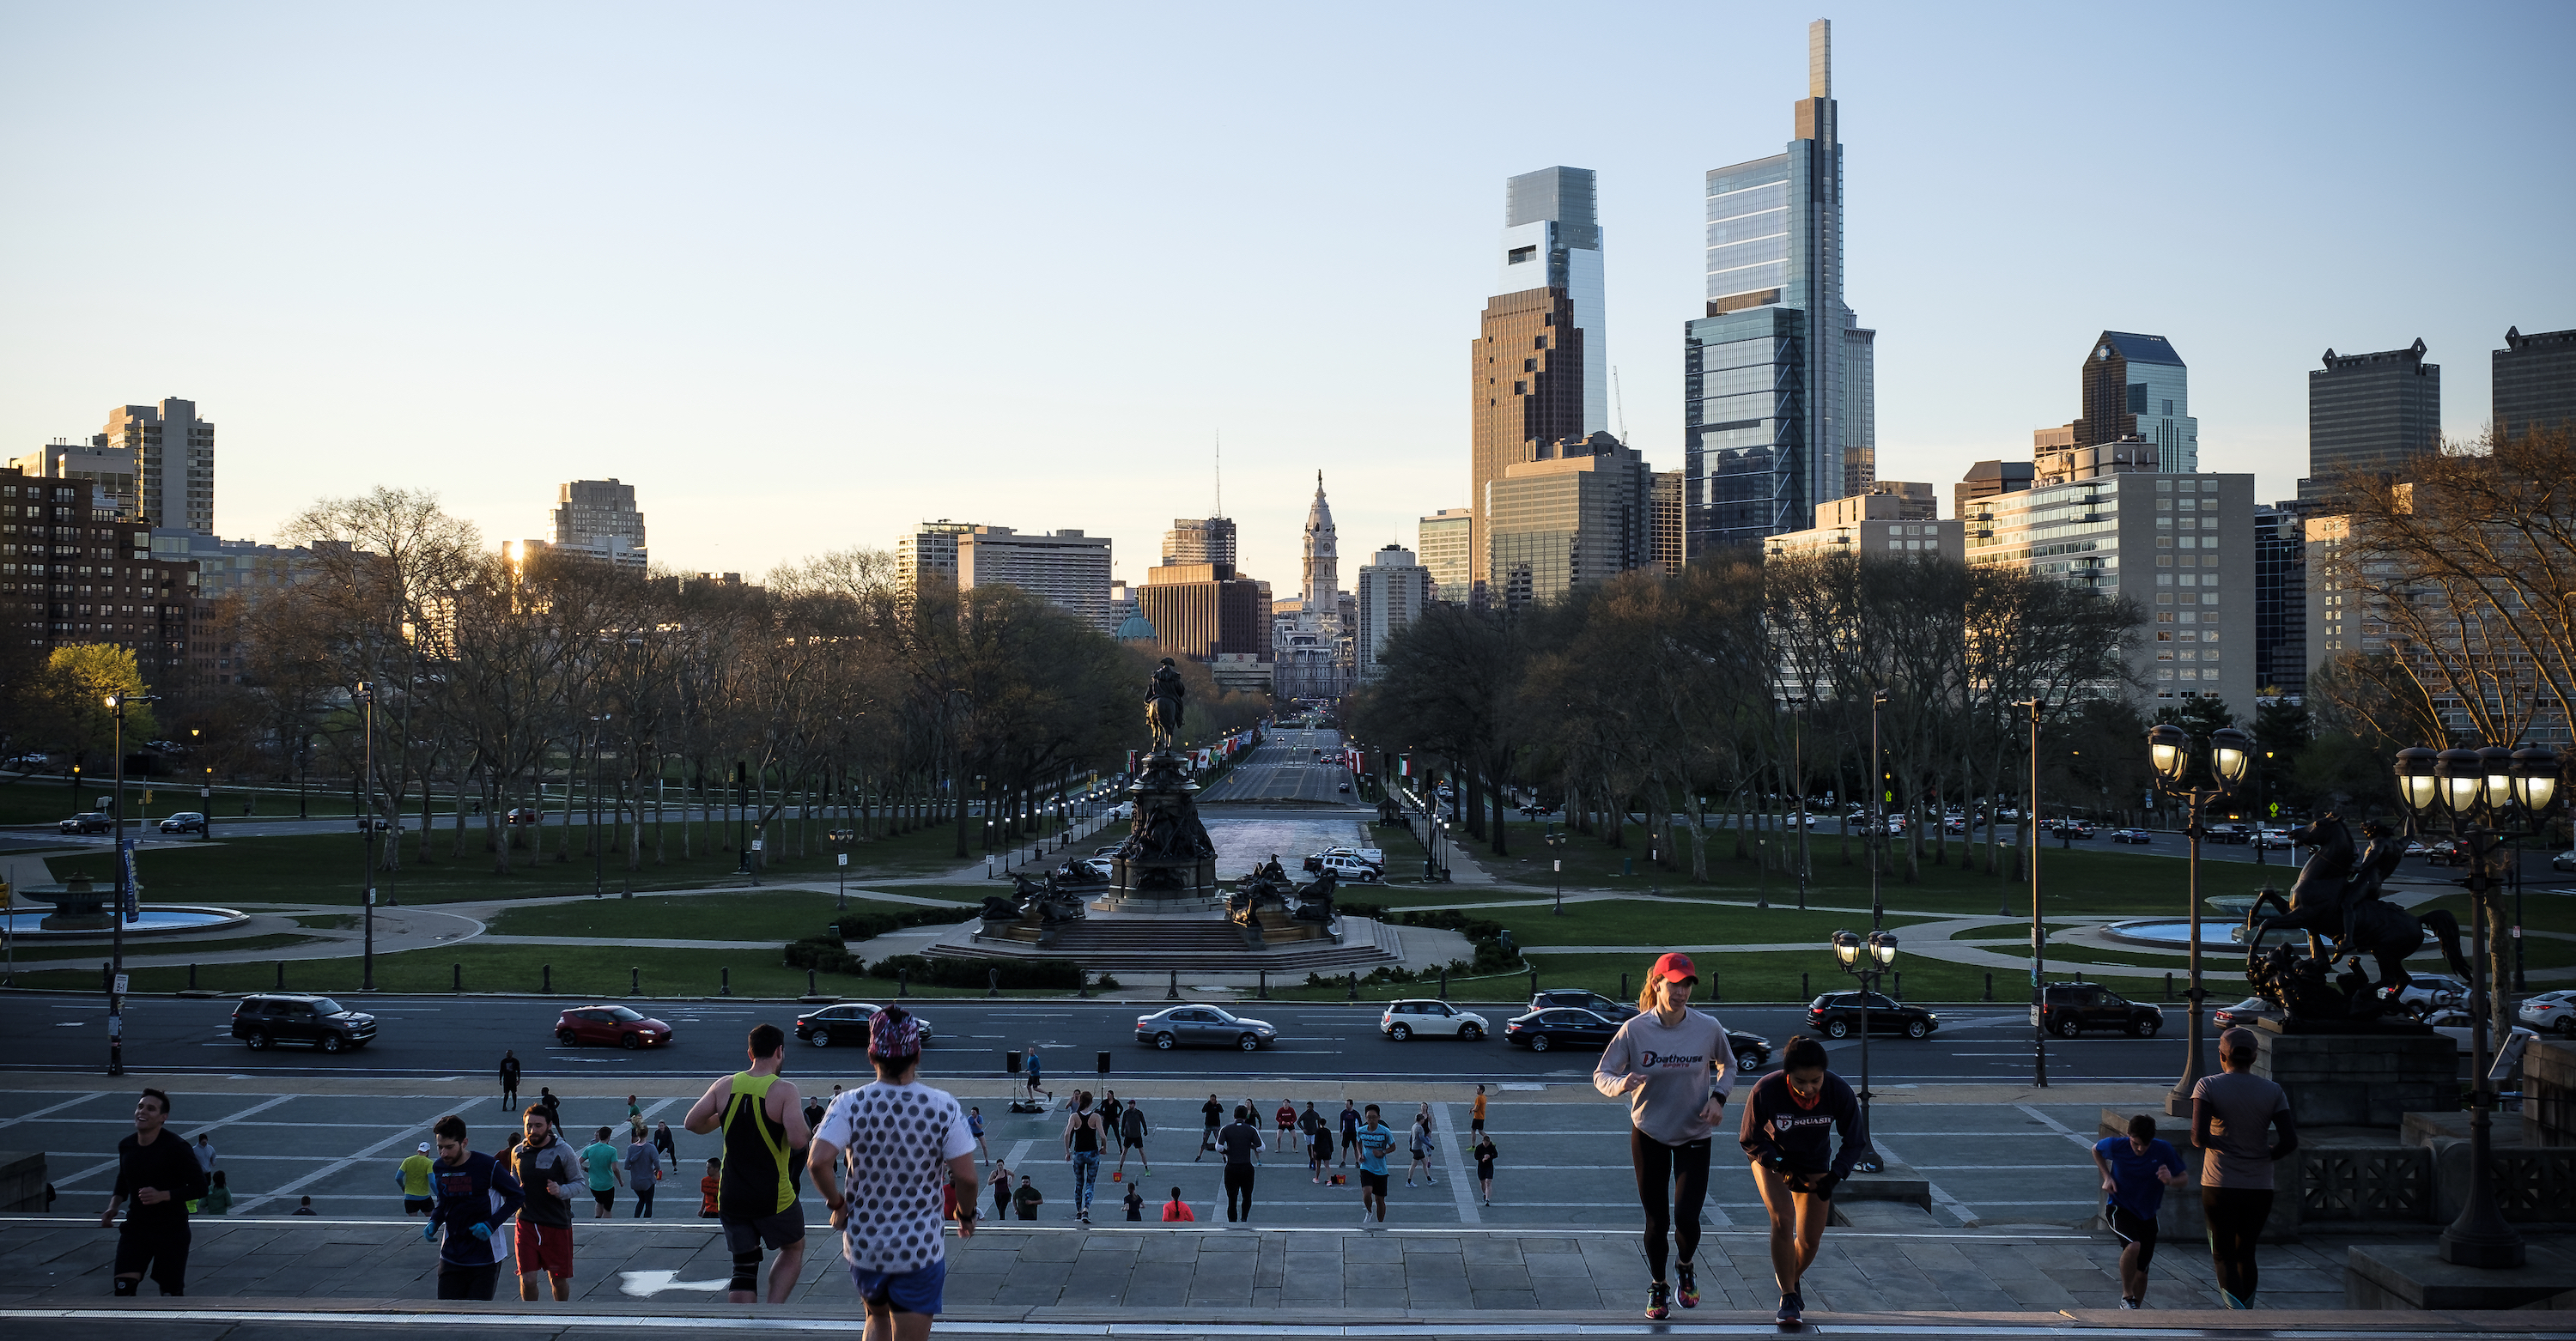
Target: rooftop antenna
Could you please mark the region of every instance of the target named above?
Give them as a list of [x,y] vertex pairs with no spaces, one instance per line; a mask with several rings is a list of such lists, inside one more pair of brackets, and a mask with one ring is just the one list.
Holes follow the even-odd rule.
[[1628,438],[1628,431],[1624,417],[1624,402],[1618,368],[1614,365],[1612,369],[1614,385],[1614,405],[1617,410],[1621,440],[1624,444]]

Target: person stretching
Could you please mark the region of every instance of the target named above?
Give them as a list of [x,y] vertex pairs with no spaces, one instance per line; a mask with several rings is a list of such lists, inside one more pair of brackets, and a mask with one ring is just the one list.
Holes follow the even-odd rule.
[[1698,978],[1689,957],[1669,952],[1655,962],[1639,999],[1639,1014],[1625,1021],[1606,1047],[1592,1081],[1603,1096],[1627,1098],[1631,1109],[1631,1154],[1637,1191],[1645,1213],[1644,1244],[1651,1275],[1646,1317],[1659,1320],[1669,1315],[1673,1292],[1667,1282],[1668,1233],[1679,1250],[1679,1298],[1684,1308],[1696,1308],[1695,1256],[1708,1183],[1712,1137],[1736,1080],[1725,1028],[1711,1016],[1687,1008]]
[[1784,1068],[1757,1081],[1744,1110],[1740,1139],[1769,1218],[1771,1258],[1782,1298],[1776,1317],[1781,1323],[1798,1323],[1803,1313],[1802,1277],[1813,1261],[1831,1213],[1830,1198],[1836,1186],[1849,1175],[1865,1146],[1859,1138],[1859,1104],[1849,1084],[1827,1070],[1825,1047],[1816,1039],[1797,1035],[1783,1049]]

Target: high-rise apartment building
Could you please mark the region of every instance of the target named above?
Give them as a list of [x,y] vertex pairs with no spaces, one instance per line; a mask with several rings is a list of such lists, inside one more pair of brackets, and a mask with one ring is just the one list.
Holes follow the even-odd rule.
[[140,509],[139,466],[132,454],[57,439],[52,444],[8,461],[6,465],[29,476],[86,481],[91,487],[92,506],[125,521],[137,518]]
[[2252,474],[2178,474],[2100,467],[2101,473],[1977,500],[1966,524],[1966,550],[1970,564],[2002,564],[2080,584],[2107,596],[2127,597],[2150,621],[2131,658],[2131,668],[2147,687],[2142,707],[2181,697],[2220,697],[2238,716],[2250,716],[2255,706],[2255,574]]
[[2422,361],[2427,346],[2419,338],[2408,348],[2366,354],[2340,355],[2330,348],[2322,355],[2322,368],[2308,372],[2309,424],[2308,478],[2301,480],[2300,497],[2312,500],[2323,498],[2347,472],[2391,473],[2400,471],[2409,459],[2439,450],[2441,434],[2441,366]]
[[2254,674],[2258,690],[2278,690],[2286,696],[2304,696],[2308,671],[2307,606],[2308,573],[2305,522],[2313,508],[2293,501],[2254,510],[2255,594]]
[[634,487],[613,478],[605,480],[576,480],[559,485],[558,503],[552,514],[553,548],[587,554],[619,565],[645,567],[648,560],[644,519],[637,507]]
[[1999,460],[1976,461],[1964,477],[1953,486],[1954,516],[1964,517],[1979,509],[1973,505],[1978,501],[2002,494],[2030,489],[2034,481],[2035,470],[2033,462]]
[[906,593],[918,591],[924,579],[955,587],[958,574],[958,536],[977,529],[973,523],[961,523],[940,519],[921,523],[897,539],[895,546],[898,587]]
[[1300,598],[1305,612],[1319,618],[1330,618],[1333,624],[1338,625],[1337,608],[1340,591],[1338,579],[1337,536],[1319,470],[1317,477],[1317,486],[1303,530]]
[[98,642],[131,649],[148,683],[160,688],[191,672],[212,673],[211,648],[191,647],[199,600],[197,564],[156,555],[152,526],[100,503],[89,480],[35,476],[13,467],[0,469],[0,632],[25,647],[46,649]]
[[1219,564],[1231,568],[1237,564],[1237,529],[1234,520],[1222,517],[1176,519],[1165,535],[1161,560],[1165,564]]
[[1007,527],[977,526],[956,533],[956,582],[960,591],[1009,584],[1053,603],[1104,634],[1114,633],[1117,625],[1110,617],[1111,538],[1088,536],[1078,529],[1025,533]]
[[1944,522],[1914,506],[1901,494],[1875,492],[1849,496],[1816,506],[1812,528],[1771,537],[1766,544],[1765,560],[1834,552],[1892,556],[1939,555],[1955,563],[1964,561],[1964,523],[1956,518]]
[[1685,534],[1685,508],[1686,486],[1684,473],[1679,470],[1655,471],[1652,477],[1651,522],[1652,563],[1662,574],[1669,577],[1680,575],[1686,563]]
[[1472,539],[1475,509],[1454,507],[1423,516],[1418,521],[1416,550],[1420,561],[1432,575],[1434,599],[1451,603],[1468,603],[1475,585]]
[[2516,327],[2507,329],[2506,348],[2491,352],[2492,423],[2500,434],[2519,437],[2536,430],[2576,429],[2576,328],[2523,336]]
[[1391,543],[1374,552],[1369,562],[1357,570],[1356,615],[1353,633],[1356,676],[1361,683],[1375,679],[1379,671],[1378,656],[1395,635],[1420,617],[1432,599],[1433,580],[1430,570],[1418,562],[1414,553]]
[[1843,300],[1843,153],[1831,83],[1830,22],[1817,19],[1809,31],[1809,96],[1795,105],[1794,137],[1782,154],[1712,170],[1706,174],[1706,315],[1684,326],[1686,552],[1761,542],[1767,536],[1803,528],[1817,504],[1866,488],[1874,479],[1874,332],[1861,327]]
[[93,450],[115,453],[132,461],[140,492],[140,514],[150,525],[214,535],[215,425],[199,418],[193,401],[171,398],[154,405],[125,405],[111,411],[105,428],[90,440]]
[[1513,608],[1559,599],[1575,588],[1605,582],[1617,574],[1652,563],[1652,470],[1637,452],[1603,433],[1552,444],[1545,459],[1512,464],[1489,488],[1490,566],[1487,581],[1490,595]]
[[[2082,416],[2063,431],[2041,430],[2052,439],[2037,445],[2078,449],[2140,437],[2155,446],[2154,468],[2163,473],[2190,473],[2197,470],[2197,421],[2189,413],[2187,367],[2168,340],[2161,336],[2103,330],[2086,356],[2080,373]],[[2044,458],[2037,467],[2042,478],[2052,473]]]

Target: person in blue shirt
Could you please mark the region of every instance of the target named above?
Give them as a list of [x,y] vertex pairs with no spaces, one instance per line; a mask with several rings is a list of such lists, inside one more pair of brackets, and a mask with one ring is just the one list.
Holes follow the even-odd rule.
[[2124,1246],[2120,1260],[2123,1309],[2142,1309],[2157,1234],[2157,1219],[2166,1186],[2180,1179],[2185,1167],[2175,1147],[2156,1136],[2157,1127],[2152,1117],[2142,1113],[2131,1117],[2127,1136],[2104,1138],[2092,1148],[2106,1198],[2106,1219]]
[[1376,1223],[1384,1223],[1388,1182],[1386,1159],[1396,1142],[1395,1133],[1382,1122],[1378,1105],[1370,1104],[1363,1111],[1364,1121],[1355,1134],[1354,1141],[1363,1196],[1362,1224],[1370,1224],[1373,1209]]

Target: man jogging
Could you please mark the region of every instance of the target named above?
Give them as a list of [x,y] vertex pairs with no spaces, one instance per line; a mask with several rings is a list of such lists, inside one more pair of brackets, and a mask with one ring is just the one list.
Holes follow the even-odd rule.
[[459,1115],[441,1117],[432,1127],[439,1156],[431,1175],[436,1197],[422,1238],[440,1242],[437,1299],[492,1301],[501,1264],[511,1248],[506,1223],[523,1206],[522,1188],[499,1159],[469,1150],[467,1126]]
[[[1674,1293],[1666,1279],[1667,1253],[1678,1248],[1680,1302],[1684,1308],[1696,1308],[1695,1256],[1708,1183],[1713,1134],[1736,1081],[1726,1031],[1713,1016],[1687,1008],[1698,977],[1689,957],[1669,952],[1655,961],[1638,1001],[1639,1013],[1623,1023],[1603,1052],[1593,1078],[1598,1093],[1630,1102],[1632,1169],[1645,1220],[1643,1239],[1650,1275],[1647,1318],[1667,1318]],[[1781,1321],[1795,1320],[1784,1302]]]
[[501,1105],[504,1111],[515,1111],[519,1108],[518,1093],[522,1067],[513,1050],[506,1050],[498,1069],[501,1094]]
[[2172,1144],[2157,1138],[2157,1125],[2151,1116],[2141,1113],[2131,1117],[2127,1135],[2105,1138],[2097,1142],[2092,1151],[2106,1197],[2106,1220],[2123,1245],[2120,1263],[2123,1309],[2142,1309],[2156,1242],[2157,1217],[2166,1188],[2184,1173],[2184,1163]]
[[1072,1105],[1063,1134],[1066,1157],[1073,1170],[1075,1215],[1078,1223],[1088,1225],[1101,1154],[1105,1148],[1104,1124],[1100,1113],[1092,1108],[1090,1092],[1078,1089],[1073,1093]]
[[970,1134],[974,1137],[977,1147],[983,1158],[989,1160],[993,1158],[986,1136],[984,1124],[979,1107],[973,1107],[968,1110],[968,1122]]
[[1235,1111],[1235,1119],[1217,1133],[1216,1143],[1223,1157],[1223,1184],[1226,1196],[1228,1222],[1249,1220],[1257,1172],[1257,1157],[1264,1148],[1263,1135],[1254,1120],[1254,1113],[1249,1105],[1239,1105]]
[[1777,1320],[1793,1324],[1801,1321],[1803,1272],[1811,1266],[1830,1216],[1832,1192],[1851,1171],[1866,1146],[1861,1138],[1859,1101],[1847,1083],[1827,1070],[1825,1048],[1816,1038],[1793,1037],[1782,1052],[1783,1069],[1757,1081],[1744,1108],[1739,1140],[1770,1221],[1770,1254],[1781,1297]]
[[643,1133],[637,1132],[626,1147],[622,1159],[626,1179],[634,1194],[637,1202],[632,1218],[652,1218],[654,1199],[661,1173],[661,1163],[657,1149]]
[[[2297,1150],[2295,1120],[2284,1089],[2275,1082],[2252,1074],[2259,1044],[2255,1033],[2241,1027],[2228,1029],[2219,1039],[2222,1074],[2202,1078],[2193,1090],[2193,1144],[2203,1150],[2200,1194],[2222,1302],[2230,1309],[2250,1309],[2260,1279],[2255,1245],[2275,1198],[2275,1163]],[[2268,1134],[2277,1126],[2277,1140]]]
[[1118,1130],[1119,1158],[1115,1177],[1123,1178],[1124,1165],[1129,1151],[1134,1150],[1145,1175],[1152,1172],[1145,1150],[1145,1142],[1149,1129],[1138,1102],[1131,1101],[1126,1104],[1120,1117]]
[[580,1155],[583,1164],[586,1184],[595,1202],[594,1218],[607,1218],[612,1210],[615,1190],[622,1178],[622,1153],[610,1142],[612,1128],[603,1126],[596,1129],[595,1141],[582,1149]]
[[[835,1100],[813,1138],[811,1169],[817,1191],[831,1211],[831,1225],[840,1230],[851,1279],[867,1313],[866,1341],[923,1341],[941,1309],[946,1267],[942,1215],[945,1192],[953,1187],[959,1237],[973,1237],[979,1205],[973,1135],[954,1096],[916,1082],[922,1028],[901,1006],[876,1011],[869,1020],[869,1056],[878,1079]],[[845,1193],[839,1180],[844,1170],[850,1180]]]
[[724,1133],[719,1192],[719,1216],[733,1260],[728,1301],[747,1305],[757,1298],[757,1278],[764,1246],[778,1253],[771,1272],[768,1302],[783,1303],[791,1296],[803,1265],[805,1222],[797,1196],[795,1159],[811,1141],[796,1086],[780,1076],[786,1034],[775,1024],[763,1023],[751,1029],[747,1042],[749,1069],[715,1081],[685,1117],[684,1127],[695,1134]]
[[1360,1112],[1346,1095],[1345,1104],[1339,1115],[1340,1150],[1336,1162],[1337,1167],[1356,1156],[1356,1140],[1361,1121]]
[[523,1115],[523,1139],[508,1152],[508,1170],[521,1187],[524,1201],[513,1237],[519,1262],[520,1295],[524,1302],[538,1299],[538,1273],[549,1276],[555,1301],[568,1301],[573,1269],[572,1198],[587,1187],[581,1161],[569,1145],[556,1136],[545,1104],[529,1104]]
[[1383,1123],[1379,1107],[1372,1103],[1363,1110],[1363,1121],[1354,1134],[1352,1142],[1356,1154],[1363,1199],[1361,1221],[1364,1226],[1371,1223],[1373,1209],[1375,1223],[1383,1224],[1385,1218],[1389,1175],[1385,1162],[1396,1142],[1395,1133]]
[[165,1091],[143,1088],[133,1114],[134,1133],[121,1139],[117,1148],[117,1172],[110,1198],[100,1218],[101,1227],[113,1227],[121,1204],[132,1202],[121,1229],[115,1254],[113,1294],[120,1297],[136,1295],[147,1270],[163,1296],[183,1297],[186,1261],[191,1240],[186,1203],[203,1197],[207,1189],[206,1173],[184,1140],[164,1129],[171,1105]]
[[431,1182],[433,1164],[431,1143],[419,1143],[415,1152],[400,1162],[397,1173],[398,1184],[402,1190],[405,1217],[416,1214],[424,1216],[430,1215],[434,1205]]
[[1025,1075],[1028,1100],[1034,1101],[1042,1094],[1051,1102],[1053,1093],[1042,1089],[1042,1063],[1038,1045],[1034,1040],[1029,1046],[1025,1055]]
[[1206,1153],[1216,1150],[1218,1134],[1223,1121],[1224,1113],[1223,1107],[1215,1094],[1211,1094],[1206,1103],[1202,1105],[1203,1125],[1202,1143],[1199,1155],[1194,1156],[1193,1162],[1197,1162]]

